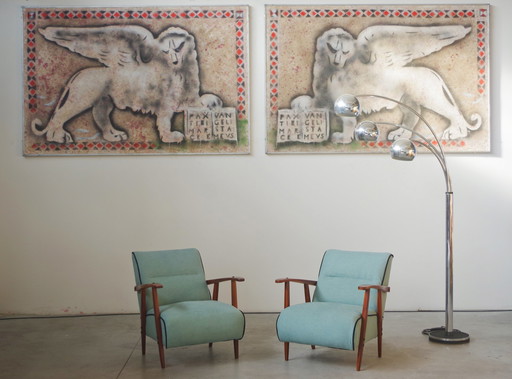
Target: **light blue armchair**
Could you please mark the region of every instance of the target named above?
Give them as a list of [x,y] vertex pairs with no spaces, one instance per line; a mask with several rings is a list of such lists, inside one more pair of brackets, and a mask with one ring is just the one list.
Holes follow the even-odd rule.
[[[284,342],[285,360],[289,360],[289,342],[311,345],[314,350],[316,345],[349,350],[357,350],[356,370],[360,371],[365,341],[378,337],[378,356],[381,357],[382,347],[382,323],[386,294],[390,289],[388,283],[393,255],[386,253],[354,252],[335,250],[327,250],[324,255],[317,281],[298,279],[277,279],[275,283],[285,283],[285,308],[280,314],[277,320],[277,334],[280,341]],[[304,284],[305,303],[290,306],[290,282]],[[312,301],[310,301],[309,285],[316,286]]]
[[[136,285],[135,289],[138,293],[140,309],[142,354],[145,355],[146,335],[158,342],[161,367],[165,367],[164,347],[166,348],[207,343],[211,346],[213,342],[233,340],[235,359],[238,359],[238,341],[243,337],[245,329],[245,318],[243,313],[237,309],[237,301],[236,282],[244,281],[243,278],[234,277],[206,280],[200,254],[196,249],[183,249],[132,253]],[[231,305],[218,301],[219,282],[231,281]],[[213,298],[207,287],[213,284]]]

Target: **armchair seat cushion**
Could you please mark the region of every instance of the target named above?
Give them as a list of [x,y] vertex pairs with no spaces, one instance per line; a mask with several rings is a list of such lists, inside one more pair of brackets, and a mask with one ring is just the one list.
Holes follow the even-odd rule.
[[[243,337],[245,326],[245,318],[242,312],[236,308],[228,304],[213,300],[205,300],[201,301],[186,301],[160,306],[160,319],[162,328],[163,342],[165,348],[232,340],[238,340]],[[156,330],[154,322],[154,313],[152,309],[148,311],[147,315],[152,317],[147,317],[147,335],[157,340]]]
[[[277,329],[278,337],[281,342],[291,342],[303,344],[323,346],[348,350],[355,350],[358,346],[361,323],[361,306],[334,302],[309,302],[290,306],[282,311],[277,321]],[[370,313],[368,319],[366,338],[374,338],[377,334],[377,318],[375,313]]]

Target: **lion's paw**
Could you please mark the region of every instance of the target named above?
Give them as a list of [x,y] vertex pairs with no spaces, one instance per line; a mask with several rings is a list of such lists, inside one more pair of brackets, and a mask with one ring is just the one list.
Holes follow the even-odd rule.
[[387,139],[391,141],[394,141],[402,138],[409,139],[412,137],[412,132],[402,128],[398,128],[398,129],[392,131],[388,133]]
[[207,108],[211,110],[213,109],[220,108],[224,105],[221,99],[217,96],[213,94],[203,94],[200,99],[202,106]]
[[468,133],[468,129],[465,127],[454,126],[452,125],[445,130],[442,135],[442,139],[445,140],[454,140],[462,138],[467,137]]
[[115,142],[124,141],[128,139],[128,137],[126,133],[122,131],[114,130],[109,130],[103,134],[103,138],[106,140],[110,142]]
[[48,130],[46,135],[47,141],[51,142],[64,143],[73,143],[73,139],[70,133],[66,132],[63,128],[60,128],[56,129],[50,129]]
[[184,136],[181,132],[175,131],[171,132],[167,131],[167,132],[161,134],[161,140],[165,143],[180,143],[184,140]]
[[291,109],[298,111],[306,111],[310,110],[313,106],[313,100],[310,96],[306,95],[302,95],[295,98],[291,101]]
[[345,133],[339,132],[333,132],[331,136],[331,142],[335,144],[347,144],[351,143],[353,139],[352,135],[347,135],[346,137]]

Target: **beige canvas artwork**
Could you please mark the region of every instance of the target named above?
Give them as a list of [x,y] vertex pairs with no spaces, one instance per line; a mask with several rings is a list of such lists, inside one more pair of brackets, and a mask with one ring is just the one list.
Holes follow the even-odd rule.
[[[446,152],[490,152],[489,84],[489,6],[474,4],[442,5],[353,5],[324,6],[302,5],[298,6],[266,5],[267,83],[267,153],[386,153],[394,140],[411,137],[411,132],[397,126],[402,124],[417,133],[427,136],[429,132],[423,121],[429,124]],[[404,103],[418,113],[421,117],[406,108],[380,98],[360,97],[362,114],[356,118],[336,116],[333,111],[335,99],[344,94],[385,96]],[[382,130],[378,142],[355,142],[353,135],[355,125],[364,119],[390,124]],[[438,143],[432,135],[431,143]]]
[[216,7],[131,8],[27,8],[23,10],[25,51],[24,56],[25,81],[24,86],[24,155],[112,155],[135,154],[244,154],[250,152],[249,110],[248,23],[248,6]]

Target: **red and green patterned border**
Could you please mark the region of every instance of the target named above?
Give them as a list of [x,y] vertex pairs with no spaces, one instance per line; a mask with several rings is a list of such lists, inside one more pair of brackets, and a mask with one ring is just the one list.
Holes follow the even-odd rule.
[[[366,8],[316,8],[298,6],[293,8],[281,7],[275,7],[268,5],[267,10],[267,50],[269,66],[267,76],[269,81],[267,94],[269,117],[276,117],[278,110],[279,88],[279,28],[280,22],[288,19],[333,18],[377,18],[392,21],[402,19],[428,19],[434,21],[438,19],[475,19],[477,27],[477,49],[475,58],[479,64],[475,86],[478,93],[483,96],[488,90],[488,53],[487,49],[488,43],[487,39],[488,31],[488,7],[474,5],[469,9],[465,9],[463,4],[460,9],[443,10],[443,5],[436,5],[436,9],[414,9],[403,6],[390,7],[380,6],[373,6]],[[381,148],[390,145],[385,142],[373,143],[361,142],[361,147],[368,148]],[[443,141],[442,145],[463,147],[467,144],[462,140],[457,141]]]
[[[247,123],[249,106],[248,99],[248,34],[248,8],[239,9],[223,7],[216,9],[181,9],[177,10],[167,9],[150,10],[136,9],[46,9],[25,9],[25,44],[26,100],[29,112],[33,114],[37,112],[37,60],[36,29],[38,20],[85,20],[89,19],[104,20],[120,20],[205,19],[220,18],[233,20],[236,49],[237,95],[237,118]],[[35,143],[30,146],[35,152],[55,152],[64,151],[72,153],[109,152],[132,152],[154,150],[158,148],[156,144],[143,141],[139,142],[125,142],[119,143],[97,142],[64,144],[48,143]]]

